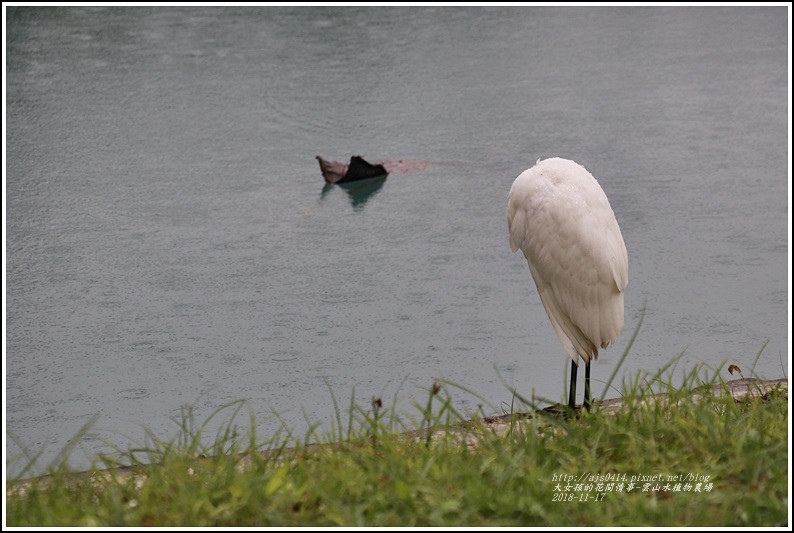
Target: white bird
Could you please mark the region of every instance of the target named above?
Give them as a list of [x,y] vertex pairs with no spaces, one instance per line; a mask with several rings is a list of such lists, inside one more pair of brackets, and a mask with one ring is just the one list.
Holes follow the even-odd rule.
[[559,158],[549,158],[538,162],[515,179],[508,196],[507,215],[510,245],[513,252],[520,248],[526,258],[542,303],[558,337],[572,362],[568,407],[575,409],[577,371],[580,358],[585,364],[585,409],[590,406],[590,362],[598,358],[598,348],[608,348],[618,337],[624,324],[624,291],[628,283],[628,256],[619,226],[606,195],[594,177],[582,166],[573,161]]

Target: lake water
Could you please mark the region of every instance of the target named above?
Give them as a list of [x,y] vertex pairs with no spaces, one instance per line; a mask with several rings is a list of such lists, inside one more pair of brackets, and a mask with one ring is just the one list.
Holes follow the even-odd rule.
[[[40,472],[92,416],[100,416],[80,445],[89,454],[105,449],[99,436],[124,447],[144,441],[145,429],[165,439],[174,435],[180,406],[193,405],[199,423],[226,402],[247,398],[261,436],[274,433],[285,423],[300,438],[315,421],[323,434],[333,415],[331,391],[345,410],[353,393],[364,409],[375,396],[419,417],[411,403],[425,401],[433,380],[444,379],[475,391],[481,399],[451,387],[456,409],[493,415],[511,402],[510,385],[524,395],[562,400],[566,358],[538,298],[523,255],[509,250],[505,211],[508,191],[515,177],[541,157],[573,158],[594,173],[609,197],[628,247],[630,271],[624,334],[593,366],[594,392],[599,396],[646,307],[643,325],[618,378],[658,369],[683,352],[678,370],[738,363],[747,378],[757,354],[768,341],[754,371],[765,379],[789,375],[789,269],[788,20],[786,7],[664,8],[287,8],[25,8],[8,7],[7,12],[7,77],[5,407],[9,475],[21,470],[20,445],[41,454]],[[324,185],[315,156],[345,161],[351,156],[416,162],[412,171],[392,173],[376,190],[354,192]],[[89,464],[78,446],[71,464],[81,469]]]

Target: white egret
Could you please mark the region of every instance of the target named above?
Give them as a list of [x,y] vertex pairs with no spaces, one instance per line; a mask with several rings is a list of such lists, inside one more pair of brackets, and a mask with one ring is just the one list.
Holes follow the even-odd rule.
[[542,303],[558,337],[572,362],[568,407],[575,409],[577,371],[580,358],[585,363],[585,409],[590,406],[590,362],[598,358],[598,348],[608,348],[618,337],[624,324],[624,291],[628,282],[628,256],[621,232],[607,197],[595,178],[582,166],[573,161],[559,158],[549,158],[538,162],[515,179],[508,196],[507,217],[510,245],[513,252],[520,248],[525,256]]

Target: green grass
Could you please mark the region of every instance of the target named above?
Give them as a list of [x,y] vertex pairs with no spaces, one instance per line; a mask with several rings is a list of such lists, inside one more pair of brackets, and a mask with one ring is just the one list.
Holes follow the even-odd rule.
[[[188,407],[182,412],[176,437],[166,442],[148,434],[146,445],[100,461],[103,466],[133,465],[133,469],[110,470],[112,475],[75,475],[59,465],[49,476],[12,484],[7,492],[7,526],[275,526],[704,526],[786,526],[788,522],[788,392],[785,388],[735,401],[728,395],[706,395],[693,402],[693,392],[722,382],[716,375],[704,379],[701,368],[685,375],[682,383],[674,386],[669,375],[640,376],[622,385],[623,404],[618,410],[597,409],[571,417],[539,416],[514,419],[507,432],[499,435],[476,422],[461,430],[464,417],[452,409],[451,386],[435,384],[428,391],[427,405],[417,406],[416,428],[452,424],[454,430],[429,438],[397,434],[407,423],[378,399],[363,407],[352,398],[344,410],[331,395],[337,412],[331,433],[323,437],[324,445],[298,445],[286,434],[261,443],[253,432],[238,433],[235,422],[246,402],[236,402],[217,411],[213,416],[230,415],[210,445],[201,444],[207,422],[196,424]],[[620,492],[616,481],[588,481],[588,476],[626,476]],[[477,446],[467,446],[461,434],[476,435]],[[654,477],[646,491],[638,477]],[[514,395],[517,411],[530,409]],[[650,403],[651,391],[667,393]],[[264,447],[274,449],[269,454],[256,453]],[[632,478],[636,487],[625,490]]]

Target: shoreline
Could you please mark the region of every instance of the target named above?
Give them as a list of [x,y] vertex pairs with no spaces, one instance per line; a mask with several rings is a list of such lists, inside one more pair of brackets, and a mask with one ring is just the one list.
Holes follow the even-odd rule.
[[[534,413],[515,413],[491,416],[467,420],[447,426],[440,426],[403,432],[398,435],[415,440],[431,440],[442,435],[457,434],[470,448],[477,445],[478,439],[476,432],[481,429],[488,429],[502,436],[516,424],[540,414],[551,416],[565,411],[555,410],[556,406],[550,407]],[[765,380],[754,378],[740,378],[711,386],[701,392],[693,391],[693,398],[698,401],[707,391],[712,395],[730,393],[734,400],[738,401],[748,395],[763,395],[778,388],[788,390],[788,378]],[[65,473],[72,480],[109,480],[114,478],[123,480],[136,475],[145,475],[146,469],[158,467],[156,462],[151,464],[113,467]],[[45,482],[52,477],[52,473],[26,478],[5,480],[7,497],[13,491],[25,491],[33,482]],[[329,446],[334,443],[315,443],[306,445],[260,450],[256,452],[260,457],[266,457],[273,454],[294,451],[299,449]],[[614,398],[595,403],[600,411],[608,413],[618,411],[626,401],[622,398]],[[647,404],[668,396],[666,393],[647,395],[642,401]],[[251,459],[250,454],[245,452],[240,465],[250,464]],[[197,461],[208,460],[212,457],[196,457]]]

